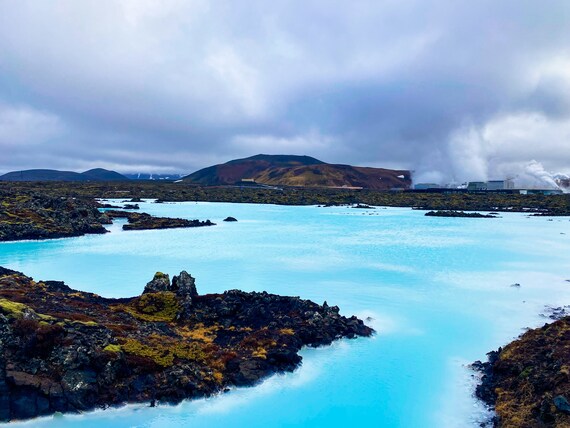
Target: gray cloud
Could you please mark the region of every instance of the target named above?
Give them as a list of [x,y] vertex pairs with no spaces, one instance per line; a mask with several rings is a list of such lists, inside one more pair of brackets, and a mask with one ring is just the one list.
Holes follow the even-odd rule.
[[535,1],[445,1],[441,0],[359,1],[204,1],[100,0],[40,2],[0,0],[0,171],[37,167],[80,169],[101,165],[122,171],[187,172],[218,162],[260,152],[310,154],[326,161],[414,169],[419,180],[462,180],[518,174],[534,159],[548,170],[570,172],[570,49],[570,4],[564,0],[553,0],[546,6]]

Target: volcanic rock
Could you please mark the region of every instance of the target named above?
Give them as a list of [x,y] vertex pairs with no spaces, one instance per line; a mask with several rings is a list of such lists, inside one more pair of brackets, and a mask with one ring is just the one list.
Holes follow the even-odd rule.
[[24,419],[61,412],[79,412],[132,402],[146,402],[152,404],[177,403],[184,399],[208,396],[234,386],[253,385],[273,373],[294,370],[300,363],[299,350],[304,346],[326,345],[337,339],[371,335],[373,331],[355,317],[347,318],[340,315],[337,307],[322,306],[296,297],[285,297],[265,293],[249,293],[233,290],[220,294],[198,295],[193,278],[184,270],[170,282],[167,274],[156,274],[139,297],[107,299],[91,293],[77,291],[58,281],[35,281],[21,273],[0,267],[0,421]]

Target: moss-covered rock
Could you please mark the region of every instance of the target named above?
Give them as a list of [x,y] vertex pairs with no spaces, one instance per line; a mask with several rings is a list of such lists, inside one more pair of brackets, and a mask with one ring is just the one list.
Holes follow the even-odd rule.
[[284,297],[263,293],[247,293],[235,290],[226,293],[201,296],[197,294],[193,277],[183,271],[171,285],[166,274],[158,273],[153,280],[163,280],[166,288],[126,299],[106,299],[94,294],[74,290],[57,281],[36,282],[23,274],[0,267],[0,421],[29,418],[56,412],[75,412],[133,401],[158,401],[174,403],[184,399],[212,394],[232,385],[251,385],[275,372],[293,370],[300,362],[299,349],[305,345],[316,346],[328,344],[340,337],[368,336],[373,332],[359,320],[340,316],[336,307],[323,306],[295,297]]
[[477,396],[495,409],[497,415],[495,427],[570,427],[570,408],[563,403],[570,398],[570,317],[565,317],[559,320],[536,329],[529,330],[518,339],[495,352],[490,353],[490,360],[486,363],[477,362],[476,366],[484,372],[482,382],[477,389]]
[[95,201],[88,199],[83,199],[51,197],[35,191],[31,191],[27,194],[21,194],[16,191],[0,191],[0,198],[2,202],[0,206],[0,241],[28,239],[42,239],[78,236],[88,233],[105,233],[106,229],[102,225],[101,213],[97,210]]

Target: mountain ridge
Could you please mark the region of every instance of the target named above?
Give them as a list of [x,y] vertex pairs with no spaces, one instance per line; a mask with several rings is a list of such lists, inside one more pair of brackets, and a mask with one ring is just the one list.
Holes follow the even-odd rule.
[[80,173],[72,171],[66,171],[51,169],[33,169],[9,172],[0,176],[0,181],[126,181],[130,179],[114,171],[101,168],[96,168]]
[[259,154],[247,158],[235,159],[222,164],[213,165],[197,171],[184,177],[184,181],[210,186],[223,185],[235,185],[245,180],[267,185],[280,186],[319,187],[353,187],[380,190],[389,190],[393,188],[409,188],[411,184],[411,173],[407,170],[396,170],[381,168],[363,167],[341,164],[330,164],[309,156],[289,155],[273,155]]

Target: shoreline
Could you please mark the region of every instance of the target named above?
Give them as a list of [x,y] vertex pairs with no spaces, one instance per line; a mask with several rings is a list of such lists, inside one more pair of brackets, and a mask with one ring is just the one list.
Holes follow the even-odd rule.
[[514,340],[494,351],[487,353],[487,362],[477,361],[471,364],[471,368],[480,374],[480,379],[475,390],[475,396],[496,414],[488,423],[495,428],[518,426],[566,427],[570,425],[570,405],[568,401],[570,394],[570,316],[565,315],[556,318],[540,327],[529,329]]
[[170,281],[169,276],[158,272],[147,285],[142,295],[129,298],[107,299],[91,293],[74,290],[57,281],[36,281],[16,271],[0,268],[0,391],[0,421],[24,420],[60,412],[73,413],[131,403],[176,404],[188,399],[206,397],[225,391],[227,387],[253,386],[276,373],[294,371],[301,362],[299,351],[305,347],[326,346],[341,338],[369,337],[375,331],[356,317],[347,318],[339,314],[339,307],[318,304],[295,297],[285,297],[264,292],[227,291],[221,294],[198,295],[193,278],[184,271]]

